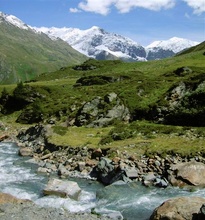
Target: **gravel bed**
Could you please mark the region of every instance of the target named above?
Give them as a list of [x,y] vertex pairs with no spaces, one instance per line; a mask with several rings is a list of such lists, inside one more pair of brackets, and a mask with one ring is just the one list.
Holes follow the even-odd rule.
[[3,220],[55,220],[106,220],[111,218],[100,216],[88,213],[70,213],[64,209],[48,208],[38,206],[32,203],[24,203],[22,204],[1,204],[0,207],[0,219]]

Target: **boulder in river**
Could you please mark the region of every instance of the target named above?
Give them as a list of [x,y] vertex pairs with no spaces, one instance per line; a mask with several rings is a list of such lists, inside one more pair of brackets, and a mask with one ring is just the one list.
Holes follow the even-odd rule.
[[[98,178],[96,179],[101,182],[105,185],[108,185],[120,180],[124,181],[125,182],[129,182],[131,181],[129,177],[126,175],[126,171],[125,170],[120,168],[120,166],[115,167],[110,159],[103,157],[102,157],[96,167],[95,166],[90,174],[91,178],[92,177]],[[136,173],[134,173],[127,171],[131,176],[136,175]]]
[[169,173],[169,182],[173,185],[179,186],[188,185],[198,186],[205,187],[205,164],[200,162],[193,161],[189,161],[191,162],[175,164],[171,166]]
[[151,173],[147,173],[144,177],[143,180],[143,184],[146,186],[155,186],[165,188],[168,186],[168,182],[164,177],[156,176],[154,173],[150,172]]
[[205,220],[200,212],[201,205],[205,203],[205,198],[197,197],[179,197],[177,198],[173,198],[168,200],[163,203],[157,208],[154,211],[150,218],[150,220],[198,220]]
[[0,204],[6,204],[10,203],[15,204],[20,204],[29,202],[29,203],[32,201],[24,199],[19,199],[9,194],[5,193],[0,193]]
[[43,191],[44,195],[54,195],[62,197],[68,197],[77,200],[79,195],[81,191],[81,190],[77,183],[73,181],[63,180],[53,178],[51,179],[50,179],[46,187]]

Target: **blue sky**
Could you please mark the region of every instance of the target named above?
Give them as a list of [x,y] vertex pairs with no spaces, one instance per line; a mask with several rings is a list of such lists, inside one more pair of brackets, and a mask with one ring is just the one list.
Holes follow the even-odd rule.
[[29,25],[39,27],[43,26],[46,27],[71,27],[83,29],[87,29],[95,25],[101,27],[107,31],[117,33],[130,38],[145,46],[156,40],[166,40],[172,37],[180,37],[201,42],[205,40],[205,0],[0,0],[0,11],[5,13],[14,15]]

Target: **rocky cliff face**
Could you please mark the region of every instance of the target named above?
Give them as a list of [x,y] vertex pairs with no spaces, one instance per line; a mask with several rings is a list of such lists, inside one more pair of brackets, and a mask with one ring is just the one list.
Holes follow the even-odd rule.
[[[169,124],[187,126],[204,126],[204,104],[203,100],[205,96],[204,91],[205,86],[205,82],[202,78],[197,80],[180,82],[168,90],[164,98],[161,99],[161,102],[167,103],[162,106],[158,106],[157,111],[156,117],[157,121],[162,123]],[[174,74],[184,75],[193,73],[191,69],[186,67],[183,67],[176,70]]]
[[128,109],[122,102],[117,95],[114,92],[107,95],[103,98],[101,97],[97,97],[86,103],[80,108],[77,115],[76,116],[75,124],[78,126],[86,125],[88,127],[103,127],[113,123],[114,120],[126,121],[128,122],[129,121],[131,117],[130,113]]
[[173,56],[176,54],[170,49],[165,50],[162,48],[153,48],[148,50],[147,49],[147,54],[146,56],[147,60],[157,60]]

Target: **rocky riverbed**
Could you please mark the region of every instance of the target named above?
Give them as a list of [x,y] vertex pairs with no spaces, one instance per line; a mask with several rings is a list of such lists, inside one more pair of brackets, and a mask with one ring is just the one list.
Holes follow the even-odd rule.
[[106,185],[119,180],[130,181],[128,180],[141,181],[145,186],[155,185],[161,187],[165,187],[170,184],[176,186],[205,186],[205,158],[199,154],[193,157],[183,157],[177,154],[167,155],[166,157],[162,157],[155,155],[151,157],[147,157],[143,155],[139,158],[135,158],[135,156],[131,155],[126,151],[121,152],[117,151],[115,152],[115,156],[109,159],[113,153],[109,148],[89,148],[85,146],[83,147],[57,146],[47,141],[47,128],[42,125],[37,125],[21,132],[17,136],[17,143],[20,147],[19,151],[19,155],[24,156],[30,156],[34,158],[30,160],[39,165],[38,172],[45,173],[49,175],[52,173],[57,173],[61,178],[65,178],[69,176],[75,176],[85,178],[89,178],[94,177]]
[[[142,183],[147,186],[152,186],[167,187],[168,185],[175,186],[185,186],[190,190],[195,190],[196,188],[205,186],[204,180],[205,174],[205,159],[200,155],[193,157],[183,157],[179,155],[168,155],[164,158],[157,156],[148,157],[144,156],[140,158],[136,158],[126,152],[117,152],[117,156],[113,157],[109,160],[109,149],[90,149],[86,147],[74,147],[57,146],[52,144],[47,141],[47,131],[45,126],[41,125],[37,125],[19,133],[12,141],[15,141],[19,147],[19,154],[22,156],[30,156],[29,162],[38,164],[37,172],[46,174],[48,176],[52,176],[52,174],[58,174],[59,178],[63,179],[69,177],[75,176],[75,177],[96,179],[104,183],[104,185],[108,185],[119,180],[126,182]],[[6,205],[1,208],[4,217],[7,219],[7,214],[10,210],[18,210],[23,213],[25,207],[20,205],[11,207]],[[180,204],[173,201],[171,209],[178,210],[181,206],[181,214],[183,215],[183,210],[193,210],[188,207],[191,203],[186,203],[185,209],[183,202]],[[200,209],[204,202],[196,197],[197,203],[195,216],[201,216]],[[53,212],[53,209],[46,209],[42,213],[42,219],[47,215]],[[163,219],[164,213],[160,214],[152,215],[152,219]],[[35,209],[37,210],[41,208],[28,205],[28,209],[35,213]],[[11,140],[11,137],[5,136],[1,136],[2,140]],[[83,215],[81,214],[77,215],[80,219]],[[154,213],[159,213],[157,208]],[[57,213],[63,211],[58,209]],[[12,215],[12,211],[10,211],[10,216]],[[178,201],[185,201],[183,199]],[[169,211],[167,215],[169,216]],[[95,214],[93,219],[95,219]]]

